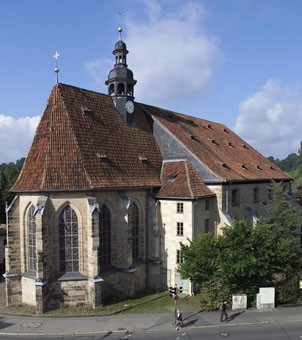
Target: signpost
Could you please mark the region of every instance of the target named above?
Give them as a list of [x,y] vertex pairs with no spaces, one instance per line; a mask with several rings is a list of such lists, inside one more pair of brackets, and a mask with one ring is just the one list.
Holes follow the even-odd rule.
[[176,287],[169,287],[169,295],[172,296],[172,297],[174,301],[174,317],[175,315],[174,321],[176,325],[176,323],[177,305],[177,301],[179,298],[179,294],[182,293],[183,289],[183,287],[177,287],[177,285],[174,286]]

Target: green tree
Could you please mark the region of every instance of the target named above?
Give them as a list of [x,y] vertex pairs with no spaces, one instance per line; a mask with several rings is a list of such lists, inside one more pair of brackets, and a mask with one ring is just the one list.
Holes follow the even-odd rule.
[[16,161],[16,164],[12,162],[8,163],[4,163],[0,164],[0,223],[5,223],[6,219],[5,208],[6,203],[10,204],[14,197],[14,194],[10,190],[12,186],[16,180],[22,168],[25,158]]
[[218,257],[217,248],[217,239],[214,234],[210,233],[203,233],[198,235],[194,241],[189,241],[188,245],[181,244],[181,252],[183,261],[179,269],[179,271],[182,277],[187,278],[196,283],[200,284],[200,283],[208,281],[211,277],[218,269],[218,265],[217,261]]
[[301,215],[287,200],[285,195],[280,186],[276,185],[272,188],[274,198],[267,207],[267,217],[261,219],[257,226],[249,229],[244,221],[234,221],[232,226],[226,226],[220,236],[216,237],[210,233],[201,235],[187,245],[182,245],[183,262],[179,270],[183,278],[189,278],[201,286],[207,308],[213,308],[217,307],[222,298],[226,298],[235,293],[244,293],[254,299],[259,288],[265,286],[275,286],[278,291],[279,302],[283,302],[291,291],[290,299],[296,299],[298,295],[297,283],[302,267],[301,246],[297,239],[297,232],[301,227]]

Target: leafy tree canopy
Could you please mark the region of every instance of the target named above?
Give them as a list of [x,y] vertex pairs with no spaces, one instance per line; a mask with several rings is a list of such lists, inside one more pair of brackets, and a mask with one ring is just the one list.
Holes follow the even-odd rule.
[[301,230],[302,222],[300,214],[287,200],[285,194],[277,183],[273,188],[274,199],[267,205],[268,213],[267,217],[261,219],[255,227],[249,229],[244,221],[234,221],[232,226],[226,226],[220,236],[216,237],[209,233],[201,234],[187,245],[182,245],[182,251],[183,261],[179,269],[182,278],[188,278],[207,290],[208,299],[211,306],[216,306],[220,302],[214,300],[224,291],[225,298],[228,294],[244,293],[255,299],[260,286],[274,286],[278,288],[279,282],[293,279],[297,283],[292,287],[297,290],[298,277],[302,270],[301,247],[297,239],[297,230]]
[[16,163],[4,163],[0,164],[0,223],[5,223],[6,217],[5,211],[5,207],[6,203],[9,204],[12,200],[14,196],[15,195],[9,191],[16,180],[22,168],[25,158],[21,159],[16,161]]

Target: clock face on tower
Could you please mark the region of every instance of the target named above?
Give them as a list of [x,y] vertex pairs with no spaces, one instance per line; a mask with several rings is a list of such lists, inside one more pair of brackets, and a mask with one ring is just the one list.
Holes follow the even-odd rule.
[[134,111],[134,106],[133,102],[129,100],[129,101],[126,102],[125,107],[127,112],[129,113],[133,113]]

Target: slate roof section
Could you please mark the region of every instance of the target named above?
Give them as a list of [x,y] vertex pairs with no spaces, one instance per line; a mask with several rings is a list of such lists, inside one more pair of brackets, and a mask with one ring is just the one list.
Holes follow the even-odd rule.
[[285,173],[227,127],[225,125],[194,117],[147,105],[141,104],[145,113],[151,115],[153,119],[163,126],[168,133],[175,138],[192,154],[203,164],[220,177],[222,181],[255,181],[278,180],[290,180],[293,178]]
[[136,127],[128,127],[114,106],[110,96],[87,90],[63,84],[57,84],[52,90],[46,107],[35,135],[31,148],[19,177],[12,190],[16,192],[31,191],[50,191],[85,190],[107,188],[150,187],[160,187],[161,155],[155,140],[147,124],[143,119],[139,119]]
[[161,180],[162,178],[162,186],[156,196],[158,198],[175,198],[190,199],[215,196],[215,195],[205,184],[201,179],[191,164],[186,161],[182,161],[163,161]]

